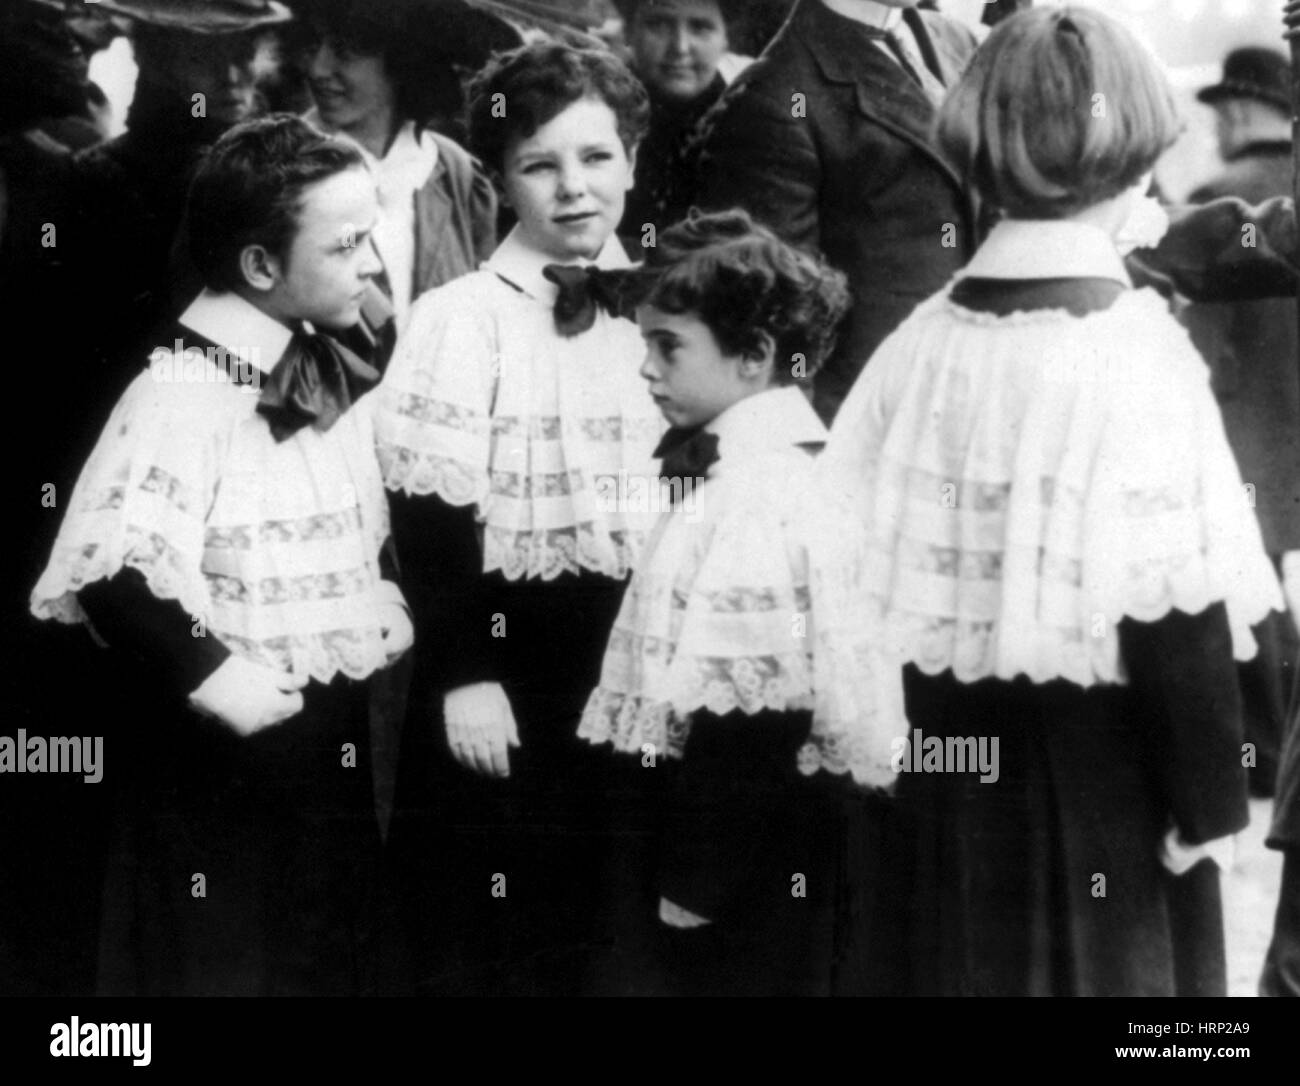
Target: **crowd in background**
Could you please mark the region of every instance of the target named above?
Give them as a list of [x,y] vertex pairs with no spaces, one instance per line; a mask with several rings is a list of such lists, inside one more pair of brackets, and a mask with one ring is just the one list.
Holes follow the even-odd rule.
[[[1212,111],[1218,163],[1193,189],[1181,165],[1172,99],[1109,23],[1052,23],[1049,39],[1143,101],[1131,143],[1065,177],[980,159],[969,144],[984,107],[951,97],[959,85],[1016,86],[979,59],[984,40],[1025,65],[1042,42],[989,31],[1041,3],[635,0],[574,4],[456,0],[13,0],[0,14],[0,290],[11,318],[11,426],[6,427],[5,734],[104,734],[122,775],[103,791],[33,777],[0,779],[6,925],[25,937],[0,940],[0,975],[14,992],[846,993],[1219,994],[1225,987],[1218,870],[1250,794],[1278,802],[1270,844],[1286,853],[1283,894],[1262,990],[1300,995],[1300,748],[1293,725],[1300,579],[1300,381],[1294,291],[1290,75],[1280,36],[1232,50],[1198,96]],[[793,435],[772,463],[792,481],[812,468],[791,447],[823,445],[847,492],[903,438],[875,435],[876,411],[956,412],[885,375],[935,356],[965,375],[950,343],[900,341],[943,292],[978,319],[948,335],[978,354],[981,323],[1089,319],[1116,343],[1155,313],[1128,312],[1115,284],[1154,288],[1207,366],[1214,416],[1189,392],[1188,433],[1231,451],[1189,483],[1214,530],[1242,543],[1241,585],[1225,588],[1233,557],[1206,559],[1201,593],[1182,582],[1147,630],[1125,606],[1103,664],[969,665],[976,639],[917,638],[906,688],[911,726],[939,735],[954,721],[1034,751],[1009,771],[1017,812],[905,778],[897,808],[828,755],[813,792],[791,767],[806,758],[813,697],[692,703],[690,739],[636,718],[618,638],[651,638],[653,602],[713,545],[661,529],[643,575],[628,524],[546,505],[607,452],[612,473],[652,455],[709,478],[696,438],[732,405],[675,417],[666,361],[657,376],[628,310],[584,295],[563,264],[620,272],[644,260],[641,308],[680,319],[647,336],[650,352],[694,314],[726,359],[758,356],[736,312],[786,356],[811,359],[810,373],[756,382],[773,433]],[[335,352],[357,427],[372,426],[393,529],[374,558],[376,583],[402,586],[416,647],[403,653],[393,620],[362,687],[314,667],[307,708],[250,757],[202,725],[178,735],[176,708],[225,658],[153,654],[140,632],[182,628],[106,566],[101,590],[68,580],[96,632],[57,622],[51,555],[99,545],[65,519],[75,484],[107,471],[109,441],[152,350],[218,329],[193,313],[224,275],[225,220],[200,203],[241,127],[268,116],[286,126],[249,135],[248,160],[295,177],[290,146],[327,179],[361,164],[374,184],[375,220],[356,224],[373,259],[352,319],[302,350]],[[543,184],[525,162],[606,134],[629,179],[590,183],[617,219],[586,248],[544,234]],[[189,924],[190,884],[170,886],[204,836],[229,838],[210,863],[245,895],[222,919]],[[298,759],[321,740],[364,748],[362,790],[320,793]],[[322,852],[270,840],[229,814],[248,799],[300,809]],[[269,915],[250,905],[277,863],[303,875],[298,892],[345,903]],[[810,904],[745,912],[759,872],[813,876]],[[1170,719],[1144,770],[1115,775],[1137,713]],[[1015,238],[1007,220],[1060,220],[1110,231],[1129,263],[1069,232]],[[608,308],[574,327],[529,324],[522,297]],[[640,781],[636,736],[687,757],[651,794]],[[1111,871],[1121,914],[1097,920],[1075,860]],[[906,480],[965,471],[918,436]],[[1109,206],[1135,189],[1211,209],[1166,226],[1150,199]],[[780,538],[802,514],[780,497],[746,513]],[[519,875],[515,912],[495,917],[486,891],[502,866]],[[1220,491],[1229,464],[1252,497],[1248,532]],[[1080,860],[1092,839],[1128,833],[1153,847]],[[239,937],[253,929],[293,949],[253,961]],[[313,803],[375,819],[341,838]],[[1127,670],[1144,678],[1131,703],[1094,690]],[[1224,255],[1245,220],[1262,233],[1258,250]],[[618,433],[585,446],[568,435],[599,417]],[[729,415],[736,448],[772,436]],[[504,649],[478,637],[502,614],[512,626]],[[1028,158],[1051,159],[1051,136],[1025,136]],[[1008,422],[972,413],[966,441]],[[294,485],[329,490],[321,460]],[[615,358],[627,373],[581,381]],[[1152,460],[1152,492],[1176,486]],[[1040,255],[1078,244],[1058,267]],[[755,747],[737,719],[769,734]],[[300,407],[288,384],[276,409]],[[936,549],[933,581],[950,576]]]

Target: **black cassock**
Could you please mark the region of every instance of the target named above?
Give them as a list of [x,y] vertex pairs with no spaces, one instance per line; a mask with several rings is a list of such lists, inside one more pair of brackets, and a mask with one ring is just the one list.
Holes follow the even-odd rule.
[[[406,909],[414,946],[412,979],[417,991],[452,994],[571,994],[588,989],[597,950],[606,943],[605,868],[611,856],[610,797],[622,778],[632,788],[631,769],[577,737],[578,718],[598,677],[603,653],[626,583],[588,571],[562,574],[552,580],[507,580],[499,573],[483,574],[474,507],[452,507],[437,496],[391,495],[393,535],[402,569],[403,589],[415,616],[417,645],[390,844],[405,887]],[[457,764],[448,750],[442,713],[443,694],[460,686],[489,681],[502,683],[519,729],[520,747],[511,749],[509,779],[485,778]]]
[[116,698],[124,712],[114,742],[118,803],[105,880],[98,988],[101,994],[174,995],[346,995],[391,991],[386,965],[394,960],[371,778],[369,726],[370,682],[337,677],[327,686],[313,680],[303,691],[304,711],[246,738],[188,708],[185,698],[228,654],[215,638],[191,637],[192,620],[176,602],[157,600],[134,569],[84,588],[78,597],[98,632],[113,645],[118,658]]
[[[1002,995],[1225,995],[1226,971],[1219,871],[1208,859],[1176,878],[1157,859],[1172,813],[1191,844],[1237,833],[1248,823],[1240,698],[1226,610],[1220,602],[1191,617],[1175,610],[1152,624],[1126,619],[1120,624],[1120,649],[1131,685],[1085,689],[1062,680],[1037,685],[1022,679],[959,683],[949,671],[929,677],[910,664],[904,673],[908,721],[922,736],[999,739],[1000,773],[996,787],[983,784],[975,774],[909,772],[900,774],[893,804],[860,798],[849,812],[846,875],[849,905],[840,932],[838,989],[849,994]],[[1067,309],[1076,316],[1108,307],[1124,288],[1111,280],[986,280],[969,277],[954,287],[951,301],[967,309],[1000,315],[1038,309]]]

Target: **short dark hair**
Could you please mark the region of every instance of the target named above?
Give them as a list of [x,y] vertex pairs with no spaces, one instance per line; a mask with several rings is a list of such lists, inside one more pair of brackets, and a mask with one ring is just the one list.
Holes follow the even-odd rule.
[[[606,49],[573,45],[544,39],[497,56],[471,81],[468,92],[468,148],[499,176],[503,172],[506,152],[511,139],[526,139],[574,103],[584,98],[598,98],[614,112],[619,136],[629,155],[645,134],[649,119],[649,99],[645,88],[624,63]],[[504,114],[496,108],[499,102],[505,104]]]
[[941,107],[937,122],[938,144],[980,194],[1013,218],[1060,218],[1120,194],[1148,173],[1182,128],[1168,83],[1153,57],[1115,20],[1087,8],[1030,8],[999,23],[979,49],[965,73]]
[[464,108],[464,91],[460,69],[478,70],[494,51],[516,47],[523,39],[508,23],[466,6],[443,5],[423,0],[296,0],[297,26],[289,30],[294,50],[312,47],[321,32],[337,39],[362,56],[379,56],[394,89],[394,107],[399,121],[413,121],[418,127],[457,121]]
[[289,114],[274,114],[235,125],[211,146],[201,163],[190,186],[187,205],[188,243],[191,260],[209,288],[222,291],[231,290],[245,282],[239,267],[239,255],[246,246],[257,243],[283,259],[295,235],[303,192],[307,187],[351,168],[366,168],[359,149],[347,141],[323,134],[300,118]]
[[776,351],[775,381],[779,384],[806,384],[826,359],[834,345],[839,324],[848,308],[849,294],[845,276],[816,257],[782,241],[769,228],[755,223],[748,213],[739,209],[707,214],[695,211],[685,220],[661,232],[632,288],[635,301],[674,314],[692,313],[709,327],[725,354],[741,354],[760,351],[763,333],[772,338]]

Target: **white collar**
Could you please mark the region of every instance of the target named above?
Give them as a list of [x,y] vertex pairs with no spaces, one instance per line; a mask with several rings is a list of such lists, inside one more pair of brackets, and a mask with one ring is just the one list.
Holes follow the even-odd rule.
[[633,265],[616,236],[612,233],[594,260],[559,260],[534,248],[525,240],[520,227],[516,225],[484,264],[484,268],[495,273],[546,305],[553,305],[558,293],[558,286],[543,276],[543,269],[550,264],[569,264],[577,266],[594,266],[604,269],[628,268]]
[[1020,220],[1006,219],[995,226],[963,271],[962,276],[998,279],[1026,279],[1096,277],[1113,279],[1126,286],[1132,285],[1114,241],[1106,232],[1092,225],[1064,220]]
[[769,389],[744,398],[729,407],[705,425],[704,429],[719,436],[719,461],[759,451],[770,451],[777,447],[826,442],[827,431],[803,392],[796,386],[783,386]]
[[428,181],[437,165],[438,152],[436,142],[426,133],[417,131],[413,121],[408,120],[399,127],[388,149],[382,158],[378,158],[345,132],[329,129],[322,120],[318,109],[314,106],[304,115],[304,120],[316,127],[350,143],[359,150],[376,181],[382,203],[386,205],[394,199],[404,201]]
[[218,292],[205,288],[181,314],[180,323],[231,352],[263,373],[269,374],[286,351],[293,334],[290,329],[234,292]]
[[433,173],[437,163],[437,146],[433,139],[417,133],[413,122],[407,121],[400,127],[383,158],[377,159],[363,148],[363,152],[376,178],[382,204],[387,207],[395,200],[409,202],[411,195],[425,185]]
[[894,30],[902,19],[903,9],[869,0],[821,0],[822,4],[834,12],[853,21],[884,31]]

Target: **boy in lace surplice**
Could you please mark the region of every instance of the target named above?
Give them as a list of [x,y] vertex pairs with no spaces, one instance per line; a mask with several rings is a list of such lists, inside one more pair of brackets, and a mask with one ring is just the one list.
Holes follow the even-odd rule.
[[195,178],[188,213],[190,247],[209,287],[187,307],[120,400],[82,473],[46,569],[31,597],[36,616],[87,623],[119,653],[123,681],[108,749],[124,804],[106,886],[100,989],[119,994],[354,994],[374,987],[373,897],[379,882],[379,845],[369,760],[369,679],[409,648],[412,631],[401,593],[381,570],[389,523],[365,392],[379,375],[320,331],[355,323],[366,284],[379,267],[367,235],[378,215],[372,179],[356,149],[289,116],[239,125],[219,141]]
[[615,238],[647,112],[645,92],[621,63],[607,53],[547,42],[500,55],[471,87],[469,145],[493,174],[520,221],[481,269],[418,299],[379,394],[378,447],[386,484],[393,493],[394,533],[419,637],[393,843],[405,859],[421,975],[428,990],[571,994],[583,989],[594,933],[592,903],[600,888],[608,761],[576,738],[576,725],[646,528],[649,512],[619,505],[609,484],[655,476],[653,453],[663,425],[636,372],[644,352],[634,323],[618,313],[618,274],[630,264]]
[[[1070,8],[1026,11],[997,26],[940,112],[939,142],[1005,217],[951,287],[924,303],[874,355],[842,408],[817,471],[834,533],[819,532],[814,550],[819,724],[854,730],[866,763],[894,780],[898,807],[912,823],[907,845],[891,858],[889,896],[906,903],[891,939],[858,941],[863,977],[880,966],[872,951],[893,941],[905,947],[910,994],[1223,995],[1226,985],[1219,877],[1248,818],[1240,703],[1234,661],[1254,654],[1253,627],[1283,600],[1228,443],[1202,360],[1154,290],[1133,290],[1116,244],[1146,189],[1150,168],[1179,131],[1169,90],[1153,61],[1121,27],[1091,10]],[[853,664],[860,647],[885,645],[904,668],[907,719],[899,730],[859,728],[872,695],[860,689]],[[994,755],[986,767],[970,764],[975,750]],[[1042,70],[1062,74],[1057,82],[1034,81]]]
[[[784,244],[741,211],[692,218],[662,234],[648,259],[637,317],[649,350],[642,371],[655,401],[673,427],[663,439],[663,476],[672,509],[661,514],[614,624],[599,682],[582,716],[581,736],[633,755],[662,760],[662,834],[652,902],[659,929],[651,938],[667,990],[676,994],[825,994],[829,987],[830,916],[834,895],[834,793],[808,741],[813,703],[807,561],[798,511],[826,432],[800,386],[824,358],[848,299],[843,277]],[[651,925],[631,915],[631,939]]]

